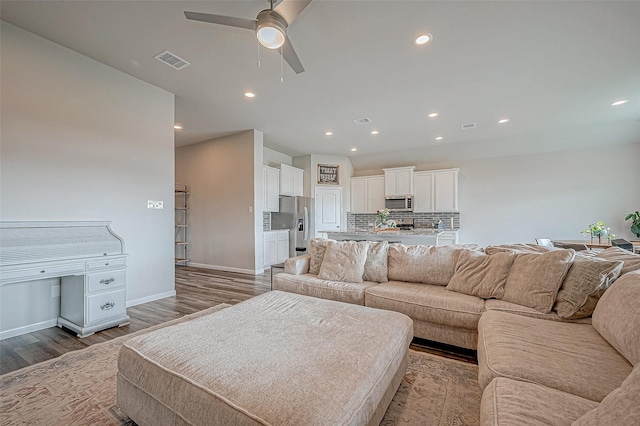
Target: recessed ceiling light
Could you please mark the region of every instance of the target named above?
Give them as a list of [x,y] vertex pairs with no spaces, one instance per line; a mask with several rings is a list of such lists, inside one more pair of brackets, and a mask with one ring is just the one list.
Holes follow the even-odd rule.
[[332,136],[333,134],[334,133],[330,131],[326,131],[328,132],[325,132],[325,136]]
[[618,106],[624,104],[628,102],[628,100],[619,100],[617,101],[616,101],[612,103],[611,102],[611,106]]
[[244,96],[248,98],[254,98],[256,96],[254,92],[248,91],[244,93]]
[[353,152],[357,151],[357,148],[351,148],[351,152]]
[[372,135],[376,135],[380,133],[378,132],[380,131],[375,130],[371,131],[371,133]]
[[511,120],[508,118],[503,118],[499,120],[498,119],[498,124],[504,124]]
[[438,136],[434,139],[437,141],[440,141],[444,139],[444,137],[442,136]]
[[428,34],[423,34],[415,38],[414,43],[414,44],[418,45],[422,45],[426,44],[432,40],[433,38],[433,36],[432,35],[427,33]]
[[429,118],[434,118],[440,115],[439,114],[438,112],[433,112],[429,114],[428,115]]
[[180,130],[184,128],[181,125],[177,124],[175,124],[174,127],[174,129]]

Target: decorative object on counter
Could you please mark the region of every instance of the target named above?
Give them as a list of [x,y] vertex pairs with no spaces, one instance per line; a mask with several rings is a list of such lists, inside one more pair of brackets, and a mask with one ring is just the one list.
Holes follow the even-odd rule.
[[616,236],[610,232],[610,228],[605,225],[603,221],[599,221],[591,224],[584,230],[580,232],[584,235],[590,235],[591,239],[591,243],[593,243],[596,236],[599,244],[601,242],[601,238],[606,237],[610,239]]
[[636,237],[640,238],[640,211],[635,211],[637,212],[629,214],[625,217],[625,221],[630,220],[632,221],[630,228],[632,233],[636,235]]
[[388,218],[390,211],[388,208],[386,208],[382,210],[377,210],[376,214],[377,214],[380,223],[376,225],[376,229],[381,228],[383,229],[388,228],[395,228],[396,226],[396,222]]
[[339,165],[318,164],[318,174],[317,184],[324,184],[339,185]]

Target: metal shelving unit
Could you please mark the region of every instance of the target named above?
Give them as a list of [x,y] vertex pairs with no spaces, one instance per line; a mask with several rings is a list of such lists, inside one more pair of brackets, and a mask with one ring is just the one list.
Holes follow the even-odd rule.
[[189,243],[188,240],[188,204],[189,192],[186,184],[175,184],[175,194],[176,198],[175,203],[175,264],[185,266],[189,263],[188,252]]

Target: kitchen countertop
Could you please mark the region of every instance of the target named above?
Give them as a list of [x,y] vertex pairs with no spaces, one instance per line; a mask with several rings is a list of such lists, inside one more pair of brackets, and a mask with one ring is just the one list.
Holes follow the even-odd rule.
[[443,232],[457,232],[457,229],[445,229],[423,228],[416,228],[412,230],[403,230],[399,229],[391,231],[376,232],[372,231],[357,229],[353,230],[330,232],[328,233],[347,235],[345,234],[362,235],[374,235],[378,236],[383,235],[403,235],[410,236],[414,235],[419,236],[435,236],[439,235]]

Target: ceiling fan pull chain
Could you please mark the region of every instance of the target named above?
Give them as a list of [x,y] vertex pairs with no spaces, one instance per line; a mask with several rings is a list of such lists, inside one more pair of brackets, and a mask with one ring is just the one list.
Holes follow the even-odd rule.
[[257,47],[257,68],[259,68],[261,67],[260,54],[260,45],[258,42]]
[[280,69],[281,77],[280,79],[282,84],[283,82],[283,49],[281,46],[280,50],[281,58],[280,65]]

